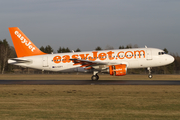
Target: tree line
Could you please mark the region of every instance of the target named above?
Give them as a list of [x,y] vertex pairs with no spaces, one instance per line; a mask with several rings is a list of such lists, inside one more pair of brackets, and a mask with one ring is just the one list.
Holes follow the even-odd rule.
[[[16,53],[14,47],[10,46],[6,39],[2,39],[4,40],[0,40],[0,72],[1,74],[8,73],[12,73],[16,71],[14,70],[22,70],[22,72],[25,68],[8,64],[7,62],[9,58],[14,58],[16,57]],[[175,60],[172,64],[165,66],[160,67],[156,67],[152,69],[152,72],[156,74],[180,74],[180,56],[177,54],[172,53],[171,55],[174,56]],[[72,51],[70,48],[66,47],[58,47],[60,48],[56,51],[54,51],[52,47],[49,45],[45,46],[41,46],[39,49],[44,52],[50,54],[54,52],[55,53],[59,53],[76,52],[81,52],[80,48],[75,49],[77,50]],[[149,73],[145,70],[146,68],[142,69],[128,69],[128,73],[131,74],[140,74],[147,73],[145,74]],[[120,48],[118,49],[138,48],[138,46],[137,44],[133,45],[129,44],[125,46],[122,45],[118,47]],[[115,49],[111,46],[107,45],[105,48],[105,50]],[[97,46],[94,50],[98,51],[99,50],[104,50],[99,46]],[[165,47],[164,50],[166,53],[170,53],[169,52]]]

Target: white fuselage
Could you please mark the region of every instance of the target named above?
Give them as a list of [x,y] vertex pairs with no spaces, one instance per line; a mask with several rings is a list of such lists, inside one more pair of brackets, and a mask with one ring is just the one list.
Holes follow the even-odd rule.
[[25,67],[51,71],[60,71],[79,67],[82,65],[74,65],[74,63],[70,60],[68,59],[78,59],[82,60],[95,61],[103,63],[106,63],[106,65],[102,65],[102,68],[106,68],[110,65],[125,64],[127,65],[127,68],[141,68],[154,67],[166,65],[171,63],[175,60],[174,59],[171,55],[166,54],[165,55],[163,50],[158,49],[154,48],[138,48],[134,49],[124,49],[110,50],[94,51],[67,53],[49,54],[33,56],[23,57],[17,58],[17,59],[30,61],[28,62],[24,62],[20,63],[10,59],[7,63]]

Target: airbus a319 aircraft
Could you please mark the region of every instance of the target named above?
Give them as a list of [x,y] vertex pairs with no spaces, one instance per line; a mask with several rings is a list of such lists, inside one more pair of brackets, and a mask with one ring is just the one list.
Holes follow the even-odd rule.
[[17,58],[13,58],[8,60],[9,65],[10,64],[17,65],[19,66],[32,68],[49,71],[60,71],[72,69],[80,70],[80,68],[84,70],[91,70],[93,74],[91,78],[93,80],[98,80],[99,78],[98,73],[101,72],[107,72],[111,75],[117,76],[121,76],[126,75],[127,71],[127,69],[138,68],[147,68],[149,72],[148,78],[152,78],[151,69],[151,67],[163,66],[171,63],[175,60],[174,59],[171,55],[165,54],[164,50],[153,48],[146,48],[148,47],[143,48],[129,49],[106,50],[98,51],[76,52],[67,53],[47,54],[39,50],[18,27],[11,27],[9,29],[15,49],[17,56]]

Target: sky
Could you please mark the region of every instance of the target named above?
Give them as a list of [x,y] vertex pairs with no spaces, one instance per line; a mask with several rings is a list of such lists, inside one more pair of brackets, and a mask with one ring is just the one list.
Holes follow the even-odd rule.
[[133,45],[137,44],[139,48],[144,46],[163,49],[166,48],[171,53],[180,54],[180,0],[0,0],[0,40],[6,39],[11,46],[13,45],[9,32],[8,27],[19,27],[34,44],[38,47],[50,45],[56,53],[59,47],[67,47],[74,51],[79,48],[84,51],[94,50],[98,45],[103,49],[107,49],[107,46],[117,49],[121,46],[125,46],[129,44]]

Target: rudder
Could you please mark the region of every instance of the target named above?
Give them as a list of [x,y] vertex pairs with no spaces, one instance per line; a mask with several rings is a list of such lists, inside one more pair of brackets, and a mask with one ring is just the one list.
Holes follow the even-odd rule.
[[22,31],[17,27],[10,27],[9,29],[10,33],[15,49],[17,56],[18,57],[32,56],[39,55],[47,54],[43,52],[38,49]]

